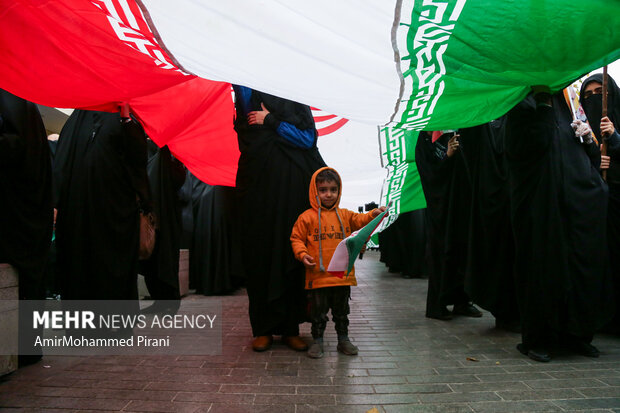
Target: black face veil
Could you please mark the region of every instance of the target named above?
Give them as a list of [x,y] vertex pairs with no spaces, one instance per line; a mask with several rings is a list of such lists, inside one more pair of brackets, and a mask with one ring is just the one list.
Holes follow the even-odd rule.
[[[601,137],[600,126],[600,120],[602,117],[602,94],[595,94],[584,98],[584,92],[587,86],[594,82],[602,84],[603,80],[603,75],[599,73],[589,77],[583,82],[580,93],[580,102],[585,112],[591,127],[597,139]],[[620,105],[617,104],[620,102],[620,90],[612,77],[608,76],[608,116],[617,128],[620,121]]]

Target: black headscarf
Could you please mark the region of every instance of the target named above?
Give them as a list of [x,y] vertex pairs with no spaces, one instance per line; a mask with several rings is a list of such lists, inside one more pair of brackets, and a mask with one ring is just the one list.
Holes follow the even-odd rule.
[[[584,99],[584,92],[587,86],[592,82],[603,83],[603,76],[600,72],[587,78],[582,84],[580,94],[580,102],[584,110],[594,133],[597,138],[601,138],[600,125],[600,120],[602,117],[602,94],[594,94]],[[608,75],[608,116],[617,129],[620,125],[620,89],[612,77]]]

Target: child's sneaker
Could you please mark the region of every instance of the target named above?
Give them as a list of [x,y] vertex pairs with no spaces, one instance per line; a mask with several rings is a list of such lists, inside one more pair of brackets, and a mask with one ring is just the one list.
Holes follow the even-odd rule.
[[323,347],[323,343],[315,341],[311,346],[308,351],[307,353],[309,357],[317,359],[323,357],[324,353]]
[[340,352],[346,355],[357,355],[358,353],[358,348],[351,343],[350,340],[346,339],[347,340],[342,340],[338,342],[337,349]]

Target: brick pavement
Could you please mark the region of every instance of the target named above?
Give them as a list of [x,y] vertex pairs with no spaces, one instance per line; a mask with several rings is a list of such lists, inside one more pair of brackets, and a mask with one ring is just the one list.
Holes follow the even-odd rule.
[[[401,278],[387,272],[379,261],[377,252],[369,252],[356,264],[360,286],[353,289],[350,336],[361,352],[355,358],[335,352],[336,338],[331,321],[326,332],[326,356],[319,360],[310,359],[303,353],[294,353],[277,340],[270,351],[255,354],[251,348],[251,332],[247,315],[247,298],[244,291],[223,298],[223,353],[218,356],[151,356],[47,357],[41,362],[0,379],[0,411],[5,412],[22,411],[45,412],[69,411],[76,412],[267,412],[298,413],[365,412],[374,407],[380,412],[620,412],[620,338],[597,336],[594,342],[602,352],[598,360],[567,354],[558,354],[550,364],[535,363],[515,350],[520,335],[495,330],[493,318],[487,313],[480,319],[459,318],[446,322],[424,318],[426,280]],[[304,337],[310,340],[309,324],[302,327]],[[203,300],[207,297],[191,296],[185,299]]]

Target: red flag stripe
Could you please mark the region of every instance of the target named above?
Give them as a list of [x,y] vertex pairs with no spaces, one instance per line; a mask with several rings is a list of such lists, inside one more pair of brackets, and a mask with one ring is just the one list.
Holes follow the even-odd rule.
[[342,118],[333,124],[324,128],[318,129],[317,128],[319,136],[324,136],[333,132],[339,129],[345,124],[348,122],[348,119]]
[[315,121],[316,126],[319,136],[324,136],[328,134],[332,133],[339,129],[348,122],[348,120],[333,114],[326,113],[320,109],[313,107],[311,107],[312,114]]
[[[239,154],[237,141],[232,122],[234,110],[230,93],[230,84],[210,81],[182,73],[160,45],[155,40],[135,0],[67,0],[47,1],[14,0],[4,3],[0,17],[0,57],[3,63],[0,67],[0,87],[28,100],[48,106],[67,108],[82,108],[94,110],[118,111],[119,102],[128,102],[132,111],[141,121],[150,137],[159,145],[168,145],[173,153],[200,179],[212,185],[234,185]],[[14,40],[19,32],[19,41]]]
[[324,115],[322,116],[314,116],[314,119],[316,123],[322,122],[336,118],[338,117],[335,115]]

